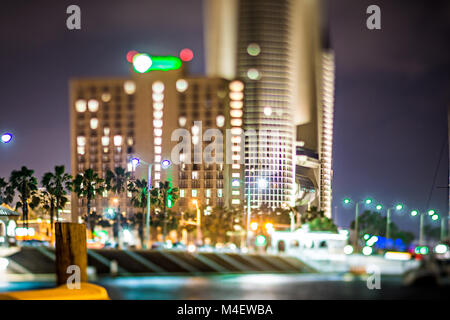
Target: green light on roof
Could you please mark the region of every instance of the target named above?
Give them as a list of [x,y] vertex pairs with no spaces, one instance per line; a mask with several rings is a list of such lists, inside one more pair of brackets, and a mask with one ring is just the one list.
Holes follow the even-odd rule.
[[133,68],[135,72],[140,73],[146,73],[152,71],[162,71],[177,70],[182,66],[182,62],[180,58],[172,56],[151,56],[147,54],[136,54],[133,59]]

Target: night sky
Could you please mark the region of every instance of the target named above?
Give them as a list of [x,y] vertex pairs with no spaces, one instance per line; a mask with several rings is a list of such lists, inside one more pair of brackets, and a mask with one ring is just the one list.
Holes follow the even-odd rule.
[[[331,40],[336,54],[336,80],[333,206],[338,208],[338,221],[341,226],[348,226],[354,211],[342,208],[341,201],[346,195],[358,200],[370,195],[386,206],[400,201],[408,205],[408,212],[413,208],[426,209],[441,149],[444,148],[437,176],[436,187],[447,187],[448,181],[447,107],[450,102],[449,78],[450,60],[450,1],[382,1],[340,0],[330,3],[330,18]],[[7,0],[2,2],[0,17],[0,93],[0,132],[9,131],[15,135],[14,143],[0,146],[0,176],[8,177],[11,171],[25,165],[36,170],[36,175],[40,178],[44,172],[52,170],[55,164],[63,164],[70,169],[68,86],[68,80],[73,77],[96,76],[121,76],[129,74],[129,66],[125,59],[126,53],[132,49],[164,55],[176,55],[184,47],[192,48],[197,55],[191,65],[191,72],[204,73],[201,0],[103,1],[29,1]],[[69,32],[66,27],[66,7],[71,4],[80,5],[82,14],[82,30]],[[366,29],[366,7],[374,3],[381,7],[382,29],[374,31]],[[441,212],[447,212],[447,188],[434,188],[429,205]],[[410,230],[417,230],[418,220],[398,215],[393,220]]]

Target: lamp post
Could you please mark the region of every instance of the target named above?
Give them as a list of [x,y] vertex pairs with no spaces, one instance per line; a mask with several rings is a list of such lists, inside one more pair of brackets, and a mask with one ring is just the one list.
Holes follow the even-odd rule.
[[[149,247],[150,237],[150,221],[151,201],[150,196],[151,186],[152,168],[153,164],[138,158],[134,158],[130,160],[133,166],[133,170],[138,165],[142,163],[142,164],[146,165],[148,169],[147,174],[147,184],[148,182],[147,191],[147,204],[146,221],[145,240],[143,245],[144,249]],[[164,169],[168,168],[171,164],[169,160],[163,160],[161,163],[161,167]]]
[[199,208],[198,201],[195,199],[192,201],[195,206],[196,206],[197,214],[197,244],[200,245],[202,244],[201,224],[201,213]]
[[[424,242],[424,222],[426,214],[427,214],[432,217],[438,217],[434,209],[431,209],[426,212],[420,212],[417,210],[412,210],[410,213],[410,215],[414,217],[415,216],[420,215],[419,232],[419,245],[422,246],[423,246]],[[442,235],[442,231],[441,229],[441,233]]]
[[402,210],[403,209],[403,205],[402,204],[398,204],[394,207],[391,207],[387,209],[386,232],[386,243],[387,245],[387,241],[390,239],[391,223],[391,210],[394,209],[398,211]]
[[[355,253],[358,249],[358,244],[359,224],[359,205],[362,204],[370,205],[373,201],[371,198],[366,198],[365,200],[356,202],[355,205],[355,234],[353,248],[354,246]],[[351,203],[351,199],[347,198],[345,199],[344,200],[344,204],[349,204]]]

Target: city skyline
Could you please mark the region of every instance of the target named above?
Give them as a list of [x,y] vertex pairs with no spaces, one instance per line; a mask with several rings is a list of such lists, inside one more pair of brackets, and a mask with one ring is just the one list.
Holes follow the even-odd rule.
[[[394,21],[388,12],[383,11],[383,29],[377,34],[364,28],[364,4],[359,4],[343,15],[333,15],[334,10],[343,10],[332,4],[330,26],[336,58],[335,147],[334,163],[333,206],[339,206],[339,200],[347,195],[356,198],[368,195],[385,202],[403,202],[414,208],[425,209],[441,147],[447,135],[446,127],[445,80],[443,72],[449,63],[445,59],[445,43],[439,36],[426,42],[430,47],[443,46],[431,52],[417,50],[411,37],[407,37],[397,51],[388,49],[390,45],[409,34],[408,21],[413,25],[417,17],[407,15],[401,26]],[[189,4],[176,3],[177,12],[185,12],[186,19],[170,20],[143,21],[143,17],[136,18],[137,23],[131,24],[127,32],[119,33],[120,43],[116,43],[113,34],[122,4],[103,14],[98,4],[79,3],[85,19],[79,35],[64,29],[64,4],[50,9],[36,9],[42,15],[15,23],[8,23],[6,29],[18,26],[18,31],[26,35],[33,34],[29,29],[39,16],[54,17],[56,21],[45,21],[43,29],[59,25],[59,29],[47,38],[36,40],[30,37],[1,54],[5,69],[2,73],[1,84],[5,91],[0,129],[14,133],[13,145],[1,146],[0,157],[2,164],[0,175],[8,178],[10,171],[24,164],[35,170],[39,178],[56,164],[63,164],[70,169],[68,117],[68,96],[67,79],[76,76],[127,76],[129,66],[125,59],[126,52],[132,49],[159,54],[175,54],[184,47],[194,48],[195,56],[191,70],[202,75],[204,68],[202,37],[202,24],[194,17],[201,17],[200,0]],[[430,205],[445,213],[447,198],[445,189],[435,189]],[[436,186],[445,186],[449,183],[445,164],[448,153],[445,149]],[[339,223],[345,227],[352,218],[352,212],[338,207]],[[400,30],[388,41],[379,37],[388,28]],[[368,57],[369,51],[377,49],[377,43],[385,49],[378,48],[381,58],[376,61]],[[402,52],[417,52],[414,58],[402,59]],[[430,101],[439,107],[438,112],[428,112]],[[438,21],[445,15],[429,9]],[[397,13],[401,11],[401,7],[385,4]],[[351,31],[361,42],[349,41]],[[412,13],[424,9],[412,3]],[[415,96],[413,90],[423,89],[424,94]],[[58,52],[51,44],[63,43]],[[130,32],[137,32],[130,40],[125,34]],[[30,93],[21,95],[15,86]],[[354,54],[352,60],[345,54],[352,50]],[[80,47],[73,56],[69,54],[75,47]],[[104,25],[95,20],[103,16]],[[162,4],[155,2],[154,7],[162,8]],[[92,47],[92,51],[86,53],[85,47]],[[183,32],[176,28],[183,24]],[[166,17],[171,17],[171,12],[166,11]],[[100,40],[104,47],[96,45]],[[30,126],[38,120],[38,126]],[[378,123],[383,125],[379,133]],[[381,69],[382,79],[377,74]],[[391,76],[389,81],[385,80],[387,75]],[[61,34],[69,39],[59,38]],[[109,38],[101,37],[111,33]],[[2,41],[9,40],[2,35]],[[43,62],[35,66],[35,61]],[[347,24],[342,20],[349,18]]]

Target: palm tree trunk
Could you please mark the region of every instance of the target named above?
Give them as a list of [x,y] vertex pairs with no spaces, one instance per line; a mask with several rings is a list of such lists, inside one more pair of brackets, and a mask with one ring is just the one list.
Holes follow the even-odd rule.
[[53,231],[54,229],[53,230],[54,222],[53,220],[54,216],[54,208],[55,210],[53,202],[51,202],[50,207],[50,217],[51,231],[51,235],[53,235]]
[[164,218],[163,225],[163,242],[165,242],[166,235],[167,231],[167,220],[166,205],[167,191],[164,192],[164,198],[163,196],[164,201],[163,208],[163,220]]
[[90,230],[90,218],[91,220],[90,212],[91,208],[90,199],[87,199],[87,217],[86,219],[87,229]]

